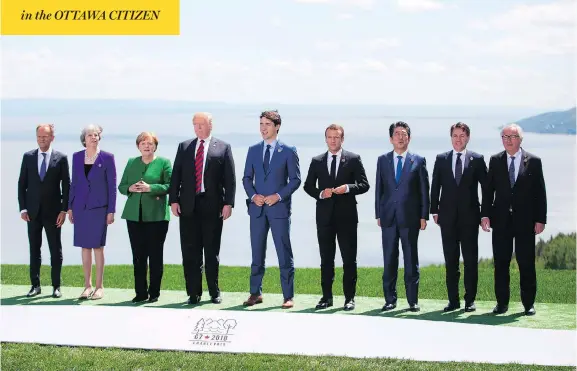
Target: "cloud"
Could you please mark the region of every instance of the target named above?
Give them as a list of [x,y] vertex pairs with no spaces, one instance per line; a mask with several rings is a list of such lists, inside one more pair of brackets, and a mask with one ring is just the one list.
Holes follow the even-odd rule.
[[335,16],[336,21],[337,20],[348,20],[353,18],[353,15],[349,13],[340,13]]
[[397,6],[401,11],[412,12],[417,12],[435,10],[441,9],[446,6],[440,1],[434,0],[397,0]]
[[375,4],[375,0],[294,0],[298,3],[313,4],[329,4],[340,5],[353,8],[359,8],[365,10],[371,10]]
[[482,31],[485,40],[487,31],[497,31],[501,36],[487,42],[482,42],[469,38],[458,38],[456,42],[470,51],[514,56],[515,55],[539,54],[552,55],[571,54],[575,52],[575,27],[576,23],[574,15],[577,11],[577,5],[574,1],[563,0],[552,3],[529,5],[516,5],[508,11],[485,20],[472,21],[469,27],[473,30]]
[[400,46],[400,42],[399,39],[394,37],[390,38],[384,38],[380,37],[382,38],[376,38],[363,42],[363,46],[367,48],[367,49],[374,50],[386,48],[392,48]]
[[340,49],[340,43],[335,41],[328,41],[320,40],[322,41],[317,41],[315,44],[315,48],[323,52],[331,52],[336,51]]

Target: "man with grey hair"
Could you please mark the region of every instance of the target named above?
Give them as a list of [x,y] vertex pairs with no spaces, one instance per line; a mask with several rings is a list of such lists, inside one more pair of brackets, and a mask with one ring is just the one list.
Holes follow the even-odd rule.
[[494,263],[495,292],[497,304],[492,313],[498,314],[507,313],[510,295],[510,279],[509,268],[514,246],[514,250],[520,273],[521,300],[527,315],[535,315],[534,305],[536,294],[535,247],[535,237],[544,231],[547,214],[547,199],[541,159],[522,148],[523,134],[522,128],[516,124],[511,124],[504,127],[501,132],[502,142],[505,150],[490,157],[486,188],[483,191],[481,227],[487,232],[493,227],[492,239]]
[[18,201],[22,220],[27,222],[28,235],[30,250],[30,278],[32,287],[26,296],[32,297],[41,293],[40,275],[42,236],[43,228],[45,232],[51,257],[51,277],[53,289],[53,297],[57,298],[61,297],[60,286],[62,261],[63,263],[61,236],[61,227],[65,221],[70,187],[70,175],[67,155],[52,149],[51,144],[54,139],[54,126],[50,124],[41,124],[36,127],[36,139],[39,147],[24,154],[22,161],[18,185]]

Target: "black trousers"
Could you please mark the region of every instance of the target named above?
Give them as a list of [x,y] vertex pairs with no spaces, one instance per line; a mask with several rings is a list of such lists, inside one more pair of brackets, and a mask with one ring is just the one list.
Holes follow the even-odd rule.
[[42,244],[42,231],[45,230],[47,240],[49,248],[51,261],[51,276],[52,286],[57,289],[61,284],[61,271],[63,259],[61,237],[62,228],[57,228],[56,224],[58,213],[46,213],[40,208],[37,216],[27,223],[30,252],[30,280],[33,287],[40,287],[41,248]]
[[209,293],[211,297],[216,297],[220,295],[220,291],[218,283],[219,265],[219,257],[223,224],[223,217],[215,217],[214,210],[210,209],[211,205],[203,195],[197,195],[195,201],[195,208],[192,216],[180,216],[180,230],[181,248],[183,260],[183,266],[187,295],[190,296],[202,296],[202,276],[205,264],[203,264],[203,252],[206,265],[206,277]]
[[466,304],[474,303],[476,297],[478,282],[478,244],[479,224],[459,225],[456,223],[452,225],[445,225],[441,224],[441,232],[446,271],[446,284],[449,303],[459,304],[460,256],[460,252],[462,252],[464,265],[464,282],[465,292],[464,299]]
[[333,215],[330,223],[326,225],[317,225],[317,236],[319,245],[321,261],[321,285],[324,298],[333,298],[332,287],[334,281],[335,269],[336,240],[338,240],[341,255],[343,263],[343,290],[346,300],[354,299],[356,293],[357,271],[357,231],[358,223],[338,219]]
[[[163,272],[163,255],[164,245],[169,225],[169,221],[142,222],[142,216],[138,222],[127,220],[127,227],[132,250],[135,286],[135,291],[137,296],[146,297],[159,297]],[[150,268],[150,287],[147,283],[147,264]]]
[[498,305],[508,305],[510,297],[510,264],[512,257],[514,243],[514,250],[520,273],[520,293],[523,306],[527,309],[531,308],[534,304],[536,295],[537,285],[535,263],[535,237],[534,226],[517,226],[511,222],[509,228],[493,227],[492,241],[493,247],[494,265],[495,293]]

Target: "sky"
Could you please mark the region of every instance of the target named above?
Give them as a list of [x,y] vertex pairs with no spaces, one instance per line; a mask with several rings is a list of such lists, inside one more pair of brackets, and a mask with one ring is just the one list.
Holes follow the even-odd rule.
[[496,105],[564,109],[576,105],[576,20],[577,6],[575,0],[307,0],[214,0],[210,1],[181,1],[181,31],[179,36],[84,36],[2,37],[2,98],[129,98],[249,103],[272,102],[293,104]]

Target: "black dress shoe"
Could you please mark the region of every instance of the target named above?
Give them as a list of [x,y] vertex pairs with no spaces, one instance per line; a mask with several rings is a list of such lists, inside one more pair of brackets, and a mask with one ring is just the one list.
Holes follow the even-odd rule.
[[319,301],[315,308],[316,310],[326,309],[333,306],[333,299],[331,298],[326,298],[322,297]]
[[531,307],[530,308],[525,310],[525,315],[530,316],[535,315],[536,313],[536,311],[533,306]]
[[387,303],[382,307],[382,311],[388,311],[392,310],[396,308],[396,303]]
[[444,312],[448,312],[453,311],[459,309],[460,309],[460,303],[453,303],[449,302],[449,304],[444,308]]
[[61,291],[59,287],[57,287],[53,289],[53,292],[52,297],[55,298],[60,298],[62,296]]
[[465,305],[465,312],[472,312],[476,311],[476,307],[474,302],[470,303],[469,303]]
[[493,310],[493,313],[496,314],[503,314],[507,312],[508,310],[508,306],[504,305],[501,305],[497,304]]
[[151,296],[148,300],[149,303],[154,303],[158,301],[159,297],[160,296]]
[[345,301],[344,308],[345,312],[346,311],[354,310],[355,308],[355,303],[354,299],[350,299],[350,300]]
[[136,303],[143,302],[149,299],[147,295],[137,295],[132,299],[132,303]]
[[211,302],[214,304],[220,304],[222,303],[222,299],[220,295],[216,297],[211,297]]
[[412,312],[419,312],[420,310],[420,308],[418,304],[412,304],[409,306],[409,310]]
[[190,296],[187,303],[192,305],[200,303],[201,299],[201,296],[197,295],[195,296]]
[[40,286],[35,287],[33,286],[29,292],[28,291],[27,297],[33,297],[37,295],[41,294],[41,290]]

